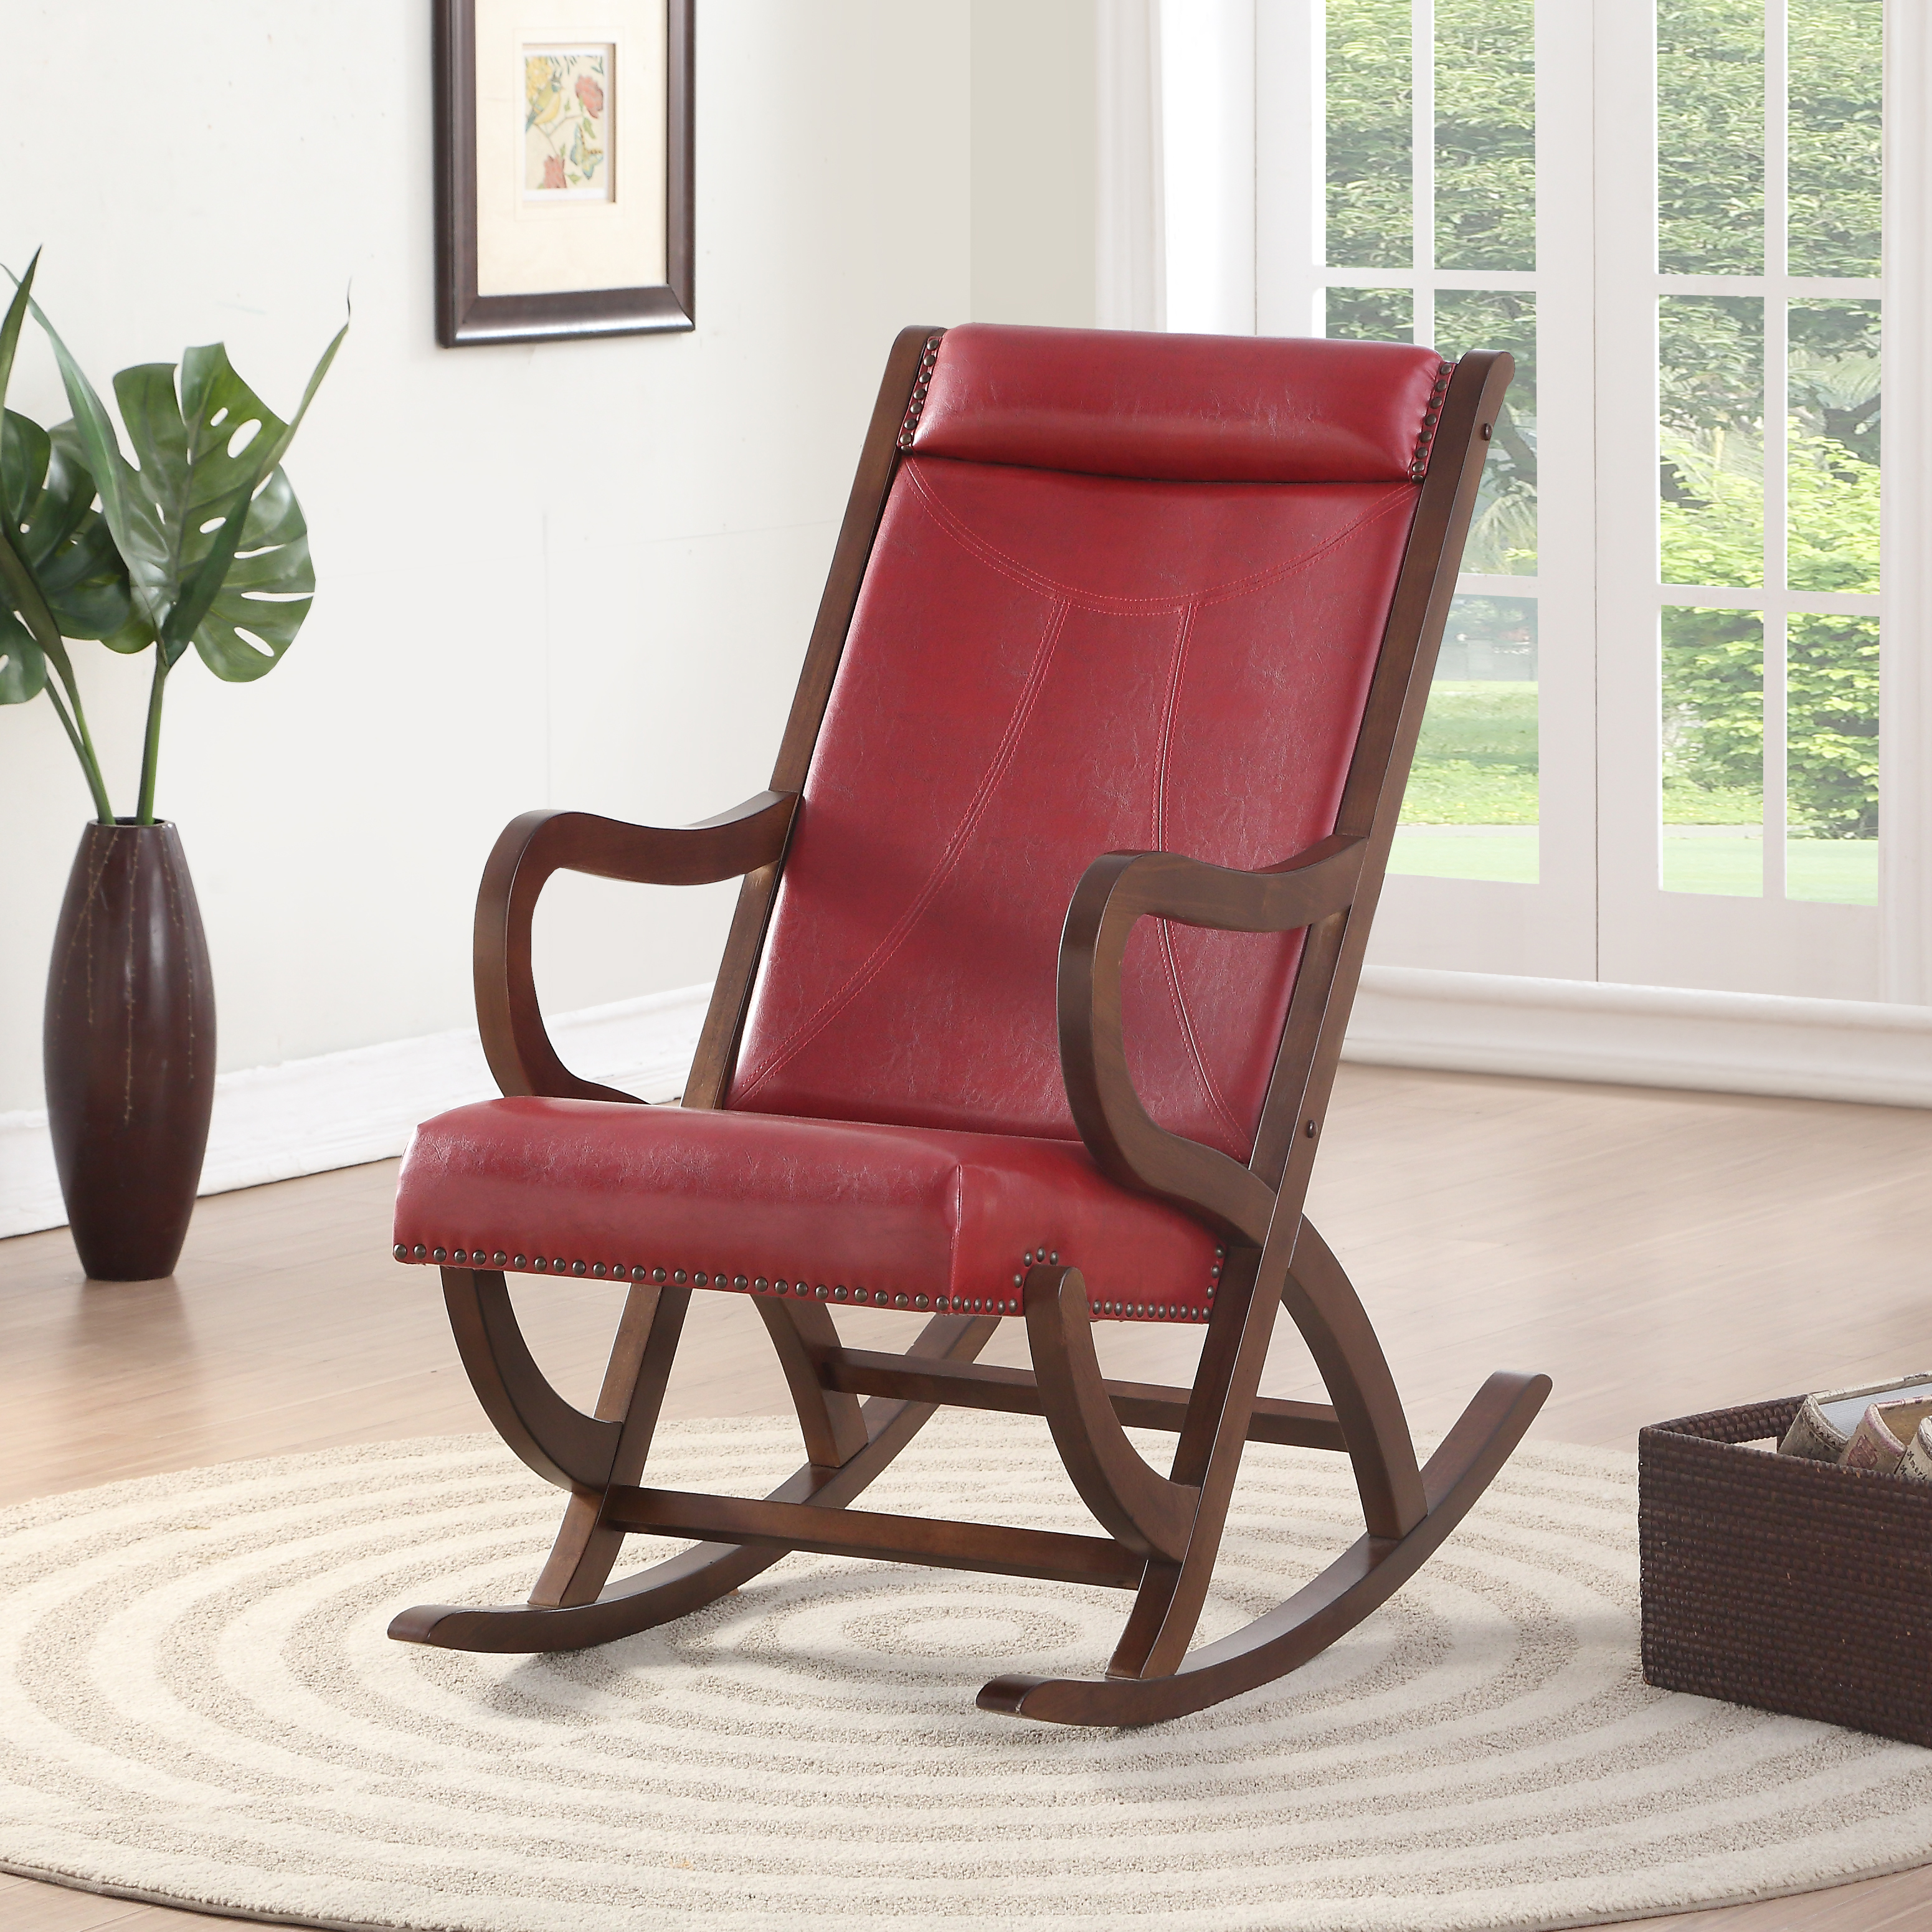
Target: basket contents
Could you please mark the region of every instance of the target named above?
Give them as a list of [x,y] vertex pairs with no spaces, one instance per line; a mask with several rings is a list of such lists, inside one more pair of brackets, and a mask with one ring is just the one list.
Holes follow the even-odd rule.
[[1815,1393],[1806,1397],[1779,1445],[1779,1454],[1837,1463],[1844,1467],[1932,1481],[1932,1376],[1921,1373],[1876,1384]]

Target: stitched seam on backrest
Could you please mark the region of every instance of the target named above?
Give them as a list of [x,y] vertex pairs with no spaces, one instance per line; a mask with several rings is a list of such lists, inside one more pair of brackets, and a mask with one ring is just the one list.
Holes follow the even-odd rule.
[[758,1072],[730,1096],[735,1101],[747,1100],[824,1030],[884,969],[914,929],[954,868],[1015,756],[1044,683],[1066,619],[1069,606],[1064,600],[1054,603],[1040,646],[994,754],[932,874],[916,896],[862,966],[773,1052]]
[[[1190,604],[1182,614],[1171,668],[1157,751],[1153,802],[1152,844],[1156,850],[1166,850],[1166,799],[1174,731],[1198,606]],[[1171,1002],[1190,1058],[1211,1110],[1220,1117],[1238,1142],[1242,1133],[1240,1125],[1221,1094],[1204,1054],[1181,983],[1170,921],[1156,920],[1159,950]]]
[[1355,520],[1306,554],[1278,566],[1198,591],[1160,597],[1120,598],[1090,592],[1046,575],[998,548],[976,532],[936,495],[914,466],[908,464],[904,471],[923,505],[943,529],[987,565],[1036,592],[1064,598],[1074,606],[1109,614],[1147,616],[1178,612],[1190,606],[1227,601],[1304,568],[1392,509],[1414,501],[1414,489],[1407,484],[1391,484],[1388,496],[1366,508]]

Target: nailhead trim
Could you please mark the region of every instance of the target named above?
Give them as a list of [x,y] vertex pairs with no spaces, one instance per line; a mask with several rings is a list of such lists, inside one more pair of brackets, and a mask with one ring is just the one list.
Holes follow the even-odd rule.
[[1429,401],[1426,406],[1409,472],[1412,481],[1421,482],[1426,475],[1432,443],[1446,393],[1456,365],[1450,362],[1440,362]]
[[[732,1273],[728,1270],[674,1269],[614,1262],[607,1263],[496,1250],[454,1249],[396,1244],[392,1250],[396,1260],[478,1268],[488,1265],[518,1271],[682,1286],[686,1285],[922,1312],[1016,1316],[1023,1312],[1018,1296],[936,1296],[842,1283],[826,1284]],[[1210,1310],[1178,1304],[1131,1303],[1109,1300],[1090,1301],[1090,1312],[1096,1318],[1206,1322]],[[1059,1264],[1059,1252],[1043,1245],[1022,1258],[1028,1265]],[[1014,1275],[1014,1286],[1024,1287],[1024,1274]],[[1210,1280],[1206,1292],[1211,1298],[1216,1286]]]
[[903,452],[912,448],[915,432],[928,395],[943,332],[936,332],[928,338],[897,440],[897,446]]

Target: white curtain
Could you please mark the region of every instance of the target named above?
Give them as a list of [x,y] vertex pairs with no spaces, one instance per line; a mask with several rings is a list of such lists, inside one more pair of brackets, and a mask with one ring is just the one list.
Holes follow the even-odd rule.
[[1103,326],[1251,334],[1256,328],[1256,0],[1097,0],[1100,146],[1096,280],[1098,316]]

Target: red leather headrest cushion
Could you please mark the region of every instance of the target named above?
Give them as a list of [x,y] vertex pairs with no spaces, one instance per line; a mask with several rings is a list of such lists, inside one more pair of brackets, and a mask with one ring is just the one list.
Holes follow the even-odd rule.
[[965,324],[944,333],[911,445],[921,454],[1089,474],[1179,481],[1371,482],[1409,479],[1442,362],[1434,350],[1402,345],[1308,338],[1172,334]]

